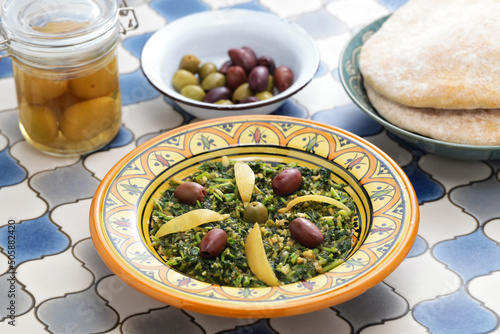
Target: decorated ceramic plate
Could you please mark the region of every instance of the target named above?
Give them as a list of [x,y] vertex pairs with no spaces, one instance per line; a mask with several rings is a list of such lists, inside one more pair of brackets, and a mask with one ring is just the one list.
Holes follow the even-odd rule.
[[[417,199],[411,184],[398,165],[379,149],[370,143],[343,130],[311,121],[283,116],[260,115],[222,118],[193,123],[165,133],[137,147],[114,166],[102,181],[92,202],[90,218],[91,235],[97,250],[104,261],[114,273],[130,285],[145,294],[176,307],[208,314],[229,317],[264,318],[301,314],[332,306],[357,296],[380,282],[398,266],[410,250],[417,235],[419,214]],[[329,271],[305,281],[273,287],[248,288],[223,286],[205,283],[184,275],[168,266],[156,252],[149,237],[149,224],[154,198],[159,196],[170,178],[186,178],[204,161],[219,161],[224,155],[232,160],[251,161],[257,159],[272,163],[298,162],[302,166],[331,168],[335,182],[347,184],[346,190],[354,200],[356,208],[355,244],[342,264]]]
[[491,160],[500,158],[500,146],[483,146],[459,144],[451,143],[437,140],[411,132],[396,126],[383,118],[370,103],[363,85],[363,79],[359,67],[359,54],[364,43],[376,32],[377,32],[389,16],[386,16],[373,22],[358,32],[346,46],[340,58],[339,70],[342,84],[347,93],[353,101],[361,110],[396,136],[409,143],[414,145],[425,152],[458,159],[477,160]]

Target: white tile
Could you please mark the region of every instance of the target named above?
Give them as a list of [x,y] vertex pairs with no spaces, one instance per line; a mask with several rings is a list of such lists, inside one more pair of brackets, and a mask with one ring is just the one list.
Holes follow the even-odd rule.
[[146,134],[153,133],[163,130],[172,129],[180,126],[183,122],[183,116],[166,103],[162,95],[155,99],[123,107],[123,124],[134,133],[136,139]]
[[437,201],[424,203],[424,204],[420,206],[420,218],[419,235],[428,243],[431,248],[437,243],[444,240],[449,240],[461,235],[469,234],[475,230],[477,226],[476,220],[468,214],[464,213],[462,209],[451,203],[446,197]]
[[418,162],[420,168],[434,177],[432,178],[439,180],[445,187],[448,190],[459,185],[464,185],[474,181],[483,180],[491,175],[491,169],[485,162],[477,161],[468,161],[466,160],[457,162],[457,160],[435,155],[425,155]]
[[2,134],[0,132],[0,151],[2,151],[7,148],[9,143],[7,138]]
[[[16,224],[22,220],[28,220],[40,217],[45,213],[48,208],[46,202],[39,198],[37,193],[28,186],[28,179],[18,184],[11,186],[0,188],[0,201],[2,208],[8,208],[8,210],[4,209],[0,210],[0,222],[6,222],[10,219],[16,220]],[[29,206],[25,204],[29,202]]]
[[97,293],[102,297],[109,302],[109,306],[118,312],[121,321],[132,315],[140,313],[145,313],[152,309],[166,306],[165,304],[147,296],[132,288],[116,276],[113,275],[105,278],[98,283],[97,288]]
[[445,265],[433,258],[429,251],[419,256],[405,259],[384,281],[387,284],[395,289],[395,291],[408,301],[410,308],[423,301],[436,298],[436,297],[449,294],[455,291],[460,287],[461,281],[458,275],[448,269]]
[[396,163],[400,166],[406,166],[412,162],[413,156],[410,151],[409,151],[390,138],[387,132],[385,131],[373,136],[365,137],[364,138],[385,152]]
[[319,334],[331,334],[333,328],[335,333],[337,334],[351,333],[350,325],[333,310],[328,308],[322,310],[301,315],[286,317],[271,319],[270,324],[278,333],[297,334],[310,333]]
[[89,214],[91,199],[77,201],[76,203],[64,204],[55,208],[52,212],[51,217],[54,223],[60,226],[63,232],[69,236],[73,245],[79,241],[86,238],[90,238],[89,223]]
[[406,333],[417,334],[429,334],[426,328],[418,323],[413,317],[411,313],[407,313],[404,317],[393,320],[386,321],[380,325],[370,326],[360,331],[360,334],[379,334],[398,333],[402,334]]
[[28,170],[29,177],[39,172],[49,170],[53,170],[57,168],[74,164],[81,158],[79,157],[58,157],[46,154],[36,149],[24,140],[13,145],[10,152],[12,156],[18,160],[20,164]]
[[500,219],[495,219],[488,222],[484,225],[484,234],[498,243],[500,244]]
[[331,36],[326,38],[316,39],[316,44],[319,50],[322,63],[327,65],[330,73],[336,69],[337,69],[339,65],[340,55],[342,51],[351,38],[351,34],[347,31],[343,33],[338,35]]
[[11,334],[18,334],[35,333],[39,334],[44,333],[50,333],[45,328],[45,326],[38,320],[34,314],[34,309],[28,312],[28,313],[16,316],[14,324],[15,326],[11,325],[6,321],[0,322],[0,333]]
[[498,294],[500,282],[500,270],[489,275],[484,276],[473,279],[469,284],[469,291],[472,296],[485,304],[485,307],[496,313],[497,315],[500,314],[500,298],[498,298]]
[[281,16],[287,18],[298,16],[298,15],[318,10],[322,7],[322,2],[319,0],[310,0],[306,1],[300,0],[261,0],[260,3],[265,7],[272,12],[277,13]]
[[93,173],[98,180],[102,180],[108,172],[115,164],[135,147],[135,143],[131,143],[127,145],[122,147],[112,149],[108,151],[102,151],[96,152],[88,156],[84,161],[84,165],[89,171]]
[[61,297],[66,294],[83,290],[89,287],[93,281],[93,275],[83,267],[82,263],[75,258],[70,248],[62,253],[51,256],[47,256],[41,259],[27,262],[17,268],[17,278],[35,298],[35,304],[38,305],[45,300],[56,297]]
[[327,11],[347,24],[350,29],[352,29],[365,26],[375,20],[390,13],[387,8],[384,7],[376,1],[372,0],[340,0],[338,1],[333,1],[328,4],[326,8]]
[[311,115],[319,111],[332,109],[335,107],[352,103],[345,91],[339,82],[334,79],[329,73],[313,80],[305,87],[292,97],[296,101],[300,104],[306,106]]

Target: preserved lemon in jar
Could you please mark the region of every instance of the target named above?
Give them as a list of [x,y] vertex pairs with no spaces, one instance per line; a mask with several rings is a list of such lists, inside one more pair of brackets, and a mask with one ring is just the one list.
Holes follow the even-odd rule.
[[[108,144],[117,134],[121,126],[122,113],[117,54],[120,32],[128,30],[121,26],[118,17],[122,12],[115,0],[74,0],[70,2],[51,0],[40,2],[33,0],[5,1],[2,9],[0,26],[9,38],[5,48],[11,58],[18,103],[19,122],[20,130],[27,141],[41,151],[55,155],[79,155],[94,151]],[[131,11],[135,18],[132,9],[126,7],[127,15]]]

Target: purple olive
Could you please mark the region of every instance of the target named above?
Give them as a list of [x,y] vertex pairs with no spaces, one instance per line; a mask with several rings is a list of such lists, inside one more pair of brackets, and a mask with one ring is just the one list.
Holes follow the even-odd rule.
[[242,46],[242,50],[243,49],[249,53],[252,57],[254,60],[255,63],[257,59],[257,57],[255,52],[251,47],[247,46]]
[[301,172],[297,169],[293,168],[289,168],[282,171],[275,176],[272,182],[272,187],[275,194],[279,196],[287,196],[291,194],[298,190],[302,184],[302,176]]
[[219,72],[225,75],[226,75],[227,71],[230,66],[233,66],[233,63],[229,60],[225,62],[221,65],[221,66],[219,70]]
[[232,92],[229,88],[225,86],[220,86],[222,87],[218,87],[214,88],[207,92],[203,99],[203,102],[213,103],[224,99],[231,99],[232,93]]
[[257,102],[261,100],[255,96],[251,96],[247,97],[240,101],[240,104],[251,103]]
[[293,83],[293,73],[291,69],[289,67],[285,66],[280,66],[275,69],[274,74],[274,81],[275,85],[279,92],[282,92],[290,87]]
[[206,189],[201,185],[195,182],[185,182],[180,185],[175,189],[174,193],[174,197],[178,199],[182,203],[193,205],[197,204],[198,201],[201,202],[204,200],[207,193]]
[[232,48],[227,51],[232,63],[236,65],[240,66],[247,72],[245,73],[249,73],[252,68],[256,65],[256,60],[253,55],[244,49],[242,48]]
[[200,256],[207,258],[211,258],[215,257],[221,253],[224,249],[227,243],[227,233],[223,230],[219,228],[214,228],[205,235],[201,241],[200,246]]
[[267,89],[269,78],[269,71],[267,67],[263,66],[255,66],[250,72],[248,77],[248,81],[253,92],[258,93],[256,92],[261,92]]
[[234,91],[236,88],[247,81],[247,75],[245,71],[241,66],[235,65],[234,66],[230,66],[227,70],[226,75],[226,84],[230,89]]
[[273,75],[275,68],[276,68],[274,60],[269,56],[263,55],[257,59],[257,65],[264,66],[268,68],[270,76],[271,75]]
[[319,229],[315,224],[308,220],[304,218],[294,218],[289,224],[289,230],[292,238],[303,246],[310,248],[314,248],[318,246],[323,243],[324,239],[323,235]]

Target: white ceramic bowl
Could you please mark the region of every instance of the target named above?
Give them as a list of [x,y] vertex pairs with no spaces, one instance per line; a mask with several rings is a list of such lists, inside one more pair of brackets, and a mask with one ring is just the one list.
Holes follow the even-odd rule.
[[[141,57],[141,65],[146,76],[153,86],[172,99],[184,110],[194,116],[204,119],[227,116],[254,114],[267,114],[276,110],[291,96],[308,84],[318,69],[320,58],[318,49],[313,39],[300,26],[272,14],[258,11],[235,9],[225,9],[198,13],[186,16],[169,23],[151,36],[144,47]],[[276,66],[285,65],[291,68],[294,74],[294,81],[291,87],[269,99],[249,104],[219,105],[197,101],[184,97],[173,88],[171,81],[182,57],[186,54],[193,54],[203,62],[213,62],[218,66],[230,59],[226,50],[243,46],[250,46],[257,55],[269,55],[274,59]]]

